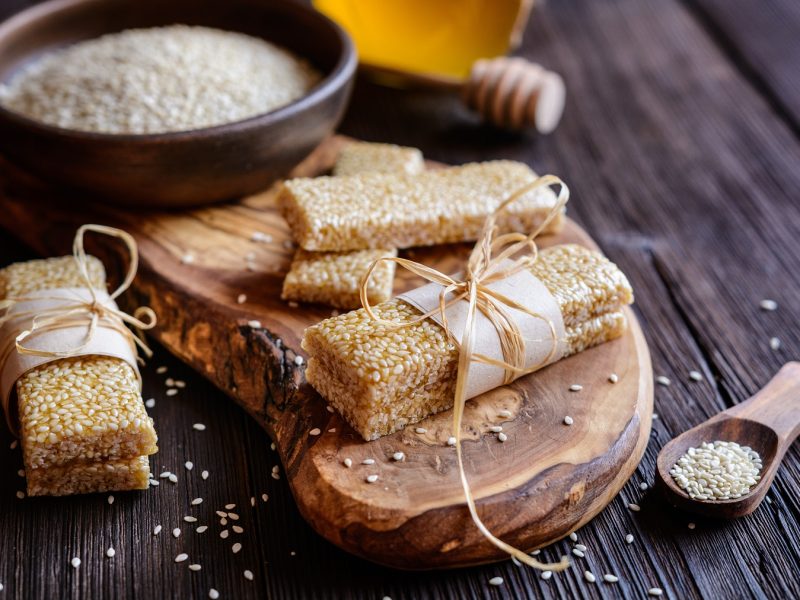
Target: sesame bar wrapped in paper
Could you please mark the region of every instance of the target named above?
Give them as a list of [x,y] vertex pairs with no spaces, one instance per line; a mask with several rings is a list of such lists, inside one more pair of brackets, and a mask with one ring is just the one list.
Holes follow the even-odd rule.
[[[536,174],[524,164],[510,161],[492,161],[429,171],[416,175],[375,173],[362,173],[354,175],[295,179],[284,182],[280,195],[280,202],[294,239],[302,248],[312,251],[340,251],[370,248],[404,248],[476,240],[486,220],[508,196],[537,180]],[[529,191],[497,218],[500,232],[534,230],[549,217],[558,199],[551,189],[542,187]],[[549,221],[544,233],[559,231],[563,224],[563,213]]]
[[[305,375],[309,382],[345,419],[367,441],[396,431],[452,406],[457,373],[458,351],[441,326],[429,318],[400,328],[389,328],[372,320],[363,308],[324,321],[307,329],[301,345],[310,357]],[[622,308],[633,301],[633,293],[626,277],[618,268],[599,253],[576,245],[561,245],[542,250],[531,271],[544,285],[558,304],[563,320],[566,336],[566,356],[621,336],[627,325]],[[372,307],[378,317],[391,321],[409,321],[420,316],[419,310],[399,298]]]
[[[141,397],[138,378],[134,370],[126,361],[112,357],[92,355],[53,360],[27,371],[16,382],[17,412],[21,442],[30,493],[48,493],[46,489],[92,491],[91,481],[103,482],[96,491],[134,489],[145,486],[149,475],[146,456],[157,452],[157,438],[152,419],[148,416]],[[73,256],[66,256],[12,264],[0,271],[0,298],[19,297],[42,290],[85,286]],[[96,289],[105,289],[105,272],[99,260],[88,255],[86,264],[90,282]],[[115,481],[111,471],[101,469],[99,464],[105,460],[128,464],[127,472]],[[60,487],[54,483],[55,473],[68,473],[71,480]],[[94,479],[77,475],[85,467],[104,474]]]

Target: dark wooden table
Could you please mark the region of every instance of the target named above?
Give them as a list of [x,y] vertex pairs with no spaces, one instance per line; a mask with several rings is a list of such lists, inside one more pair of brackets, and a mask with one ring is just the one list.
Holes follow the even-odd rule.
[[[669,438],[757,391],[785,362],[800,355],[800,14],[797,0],[556,0],[535,10],[521,53],[565,75],[570,96],[564,121],[553,136],[513,135],[481,126],[453,100],[430,93],[389,91],[360,81],[342,131],[357,137],[419,146],[431,158],[454,163],[500,157],[518,159],[563,177],[573,189],[570,211],[632,278],[657,373],[670,377],[672,385],[656,389],[657,418],[644,462],[618,499],[577,535],[590,550],[567,572],[544,582],[537,572],[507,562],[455,572],[399,573],[351,557],[319,538],[299,516],[285,482],[269,476],[277,460],[267,436],[224,396],[161,350],[145,372],[145,398],[153,397],[161,450],[153,461],[154,471],[173,470],[180,479],[143,493],[119,494],[110,506],[105,495],[62,499],[17,499],[21,458],[4,428],[0,434],[0,578],[2,598],[205,598],[213,586],[223,598],[454,598],[645,597],[649,587],[662,587],[669,598],[800,598],[800,447],[791,449],[766,501],[753,515],[734,522],[711,522],[674,511],[638,484],[652,481],[656,452]],[[244,550],[233,555],[230,539],[220,540],[212,509],[236,502]],[[169,531],[181,524],[191,498],[205,498],[197,512],[212,525],[206,533],[173,538]],[[1,263],[29,257],[25,249],[2,236]],[[188,383],[178,395],[169,397],[156,365]],[[583,570],[619,575],[618,584],[585,583]],[[184,551],[203,566],[199,573],[173,564],[175,554]],[[21,8],[27,0],[1,0],[0,17]],[[758,309],[761,298],[775,298],[780,308],[772,313]],[[570,547],[562,541],[542,554],[553,560]],[[688,380],[692,368],[704,374],[702,383]],[[643,505],[640,514],[624,508],[629,500]],[[487,580],[499,574],[506,582],[492,588]],[[83,559],[79,570],[69,566],[73,555]],[[191,429],[196,421],[208,425],[204,433]],[[769,347],[773,335],[782,341],[779,350]],[[109,545],[117,549],[114,559],[104,556]],[[190,474],[182,466],[187,459],[196,465]],[[165,528],[158,537],[151,534],[156,523]],[[253,582],[243,578],[245,568],[255,573]]]

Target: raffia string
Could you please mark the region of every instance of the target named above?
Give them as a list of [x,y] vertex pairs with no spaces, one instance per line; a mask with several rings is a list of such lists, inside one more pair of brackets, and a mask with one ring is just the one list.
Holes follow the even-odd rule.
[[[460,347],[453,413],[453,425],[460,479],[471,517],[480,532],[494,545],[520,561],[534,568],[559,571],[569,567],[568,557],[563,557],[559,563],[545,564],[494,536],[480,519],[464,468],[461,444],[461,426],[465,406],[470,365],[475,362],[493,365],[504,370],[505,385],[548,364],[553,359],[558,347],[555,328],[552,322],[542,315],[489,288],[490,284],[507,278],[533,265],[538,258],[538,248],[535,239],[541,232],[563,209],[569,197],[569,190],[562,180],[552,175],[545,175],[513,193],[488,217],[467,262],[465,272],[459,276],[449,276],[433,268],[408,259],[396,257],[382,257],[373,262],[363,277],[360,288],[360,299],[367,314],[376,322],[386,327],[399,328],[422,321],[438,313],[441,317],[443,329],[452,338],[447,322],[446,309],[456,302],[467,301],[469,305]],[[427,280],[441,285],[438,310],[428,312],[413,320],[399,322],[382,319],[374,313],[368,299],[367,290],[371,275],[381,261],[392,261]],[[559,185],[559,191],[556,203],[542,223],[531,234],[513,233],[497,235],[497,217],[510,205],[532,190]],[[507,308],[519,310],[535,318],[544,320],[550,329],[552,345],[551,351],[541,363],[525,368],[525,339]],[[475,311],[479,309],[497,330],[504,359],[499,361],[475,352],[474,347]]]
[[[98,328],[111,329],[123,335],[130,344],[134,355],[139,360],[137,349],[149,358],[153,354],[143,339],[142,331],[152,329],[158,320],[155,313],[150,307],[138,307],[131,316],[115,306],[114,301],[130,287],[138,269],[138,247],[134,238],[123,230],[103,225],[85,224],[77,230],[73,243],[73,255],[81,278],[91,298],[86,300],[76,297],[74,301],[62,297],[42,295],[10,297],[0,300],[0,311],[4,311],[0,321],[0,328],[8,322],[30,323],[30,328],[16,330],[12,327],[0,341],[0,365],[4,364],[12,352],[28,355],[54,359],[80,356],[91,342]],[[105,302],[100,296],[105,292],[94,288],[88,270],[88,261],[84,246],[85,232],[94,232],[119,239],[124,243],[129,255],[129,265],[125,278]],[[75,347],[59,351],[51,351],[25,346],[25,339],[59,330],[78,326],[86,326],[86,334],[81,343]],[[51,300],[59,302],[55,307],[38,311],[24,311],[11,313],[10,309],[17,304],[36,300]],[[14,431],[9,404],[11,393],[0,398],[10,429]],[[137,335],[128,327],[136,328]]]

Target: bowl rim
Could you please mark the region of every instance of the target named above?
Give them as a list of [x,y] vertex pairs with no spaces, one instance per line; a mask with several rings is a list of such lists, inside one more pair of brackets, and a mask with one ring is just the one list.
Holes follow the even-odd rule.
[[[141,143],[209,139],[225,134],[263,128],[304,111],[327,97],[346,84],[353,77],[358,63],[357,52],[353,40],[341,26],[326,15],[312,7],[289,0],[272,0],[262,6],[269,8],[278,6],[294,11],[311,13],[335,33],[342,46],[342,50],[333,68],[305,95],[273,110],[240,120],[207,127],[179,131],[141,134],[124,133],[120,134],[88,131],[61,127],[45,123],[8,109],[0,103],[0,118],[47,135],[65,138],[101,142]],[[20,25],[19,21],[39,20],[57,12],[95,0],[48,0],[15,13],[0,24],[0,40]]]

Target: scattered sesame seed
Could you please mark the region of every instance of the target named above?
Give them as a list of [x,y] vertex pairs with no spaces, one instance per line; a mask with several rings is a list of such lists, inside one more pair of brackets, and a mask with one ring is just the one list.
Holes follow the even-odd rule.
[[106,552],[106,556],[109,558],[113,558],[115,556],[116,552],[114,548],[113,547],[109,547]]
[[247,323],[248,326],[253,329],[261,329],[262,327],[262,323],[258,320],[249,320]]
[[197,526],[196,532],[201,534],[207,531],[208,527],[206,525],[202,525],[198,527]]
[[178,483],[178,479],[177,475],[173,474],[171,474],[168,476],[168,480],[174,484]]
[[512,417],[512,413],[508,410],[507,409],[503,409],[499,411],[498,412],[498,416],[505,418],[509,418]]
[[366,477],[366,482],[369,483],[373,483],[377,481],[378,480],[378,476],[377,474],[373,474]]
[[351,458],[345,458],[343,462],[344,466],[347,468],[351,468],[353,463]]
[[500,432],[497,437],[500,442],[504,442],[507,441],[508,437],[506,433]]
[[498,433],[502,431],[503,429],[503,427],[499,425],[495,425],[490,427],[490,431],[494,433]]
[[24,469],[20,469],[17,471],[17,475],[24,478],[25,476],[25,471]]
[[780,349],[781,345],[781,343],[780,339],[776,337],[772,337],[769,342],[771,350],[776,350],[776,351]]
[[228,516],[226,515],[229,513],[219,510],[218,510],[214,512],[216,515],[224,518]]
[[175,387],[182,389],[186,388],[186,382],[182,380],[175,380],[174,383]]
[[4,587],[2,583],[0,583],[0,591],[3,591]]
[[263,502],[267,502],[269,497],[268,494],[264,493],[261,496],[261,498]]
[[18,440],[13,440],[9,446],[11,450],[13,450],[17,448],[18,444]]
[[219,597],[219,593],[216,589],[212,588],[211,588],[208,595],[211,600],[217,600]]
[[236,508],[236,504],[234,503],[228,503],[230,504],[226,504],[224,508],[227,510],[232,510]]
[[329,431],[327,432],[331,433],[335,433],[336,432],[336,428],[331,428],[327,430]]
[[760,309],[767,311],[773,311],[777,310],[778,306],[777,302],[773,300],[769,299],[763,299],[760,303]]
[[170,377],[165,380],[165,385],[168,387],[175,387],[175,382],[173,378],[171,377]]
[[17,499],[21,499],[20,500],[25,498],[25,493],[22,491],[17,491],[16,494]]
[[72,567],[77,569],[81,564],[81,559],[77,557],[75,557],[71,559],[71,565]]
[[552,571],[548,570],[541,572],[541,579],[545,580],[549,580],[552,576]]
[[184,516],[183,519],[185,522],[192,523],[197,522],[198,519],[196,517],[192,516]]
[[237,513],[229,512],[227,517],[233,520],[239,520],[239,516]]
[[251,507],[254,507],[256,503],[256,499],[253,495],[250,499],[250,503]]
[[585,556],[584,552],[581,551],[576,548],[575,547],[572,551],[572,553],[576,556],[581,558],[585,557]]
[[187,253],[182,256],[181,261],[184,264],[192,264],[194,261],[194,255],[190,253]]
[[628,507],[631,511],[636,512],[640,512],[641,508],[638,504],[634,503],[628,503]]
[[145,401],[145,406],[148,408],[154,408],[154,407],[156,403],[154,398],[151,398]]
[[619,380],[619,376],[615,373],[611,373],[608,378],[609,382],[611,382],[613,384],[617,383]]
[[693,522],[689,522],[687,525],[688,529],[693,530],[696,528],[696,524]]
[[263,243],[269,243],[273,241],[273,236],[261,231],[254,231],[251,235],[250,239],[252,242]]
[[303,356],[297,355],[294,360],[294,363],[298,366],[302,366],[304,362]]
[[656,383],[662,386],[667,386],[671,385],[671,380],[667,377],[663,375],[660,375],[655,378]]
[[648,595],[653,596],[659,596],[663,595],[663,591],[662,589],[657,587],[653,587],[648,590]]
[[603,575],[604,582],[605,581],[609,583],[616,583],[620,580],[619,579],[616,575],[610,574],[607,574],[609,573]]
[[109,505],[111,505],[113,504],[115,499],[113,495],[109,495],[107,498],[107,501]]
[[171,397],[177,395],[178,391],[176,388],[171,388],[166,390],[166,396]]
[[583,388],[583,386],[579,384],[571,384],[569,388],[570,391],[575,392],[581,391]]
[[640,490],[644,491],[648,489],[649,485],[645,482],[641,482],[639,485]]
[[297,308],[299,307],[299,303],[295,301],[291,301],[287,302],[288,306],[292,308]]
[[334,413],[334,408],[330,405],[326,405],[326,410],[330,413]]
[[234,543],[231,549],[234,554],[238,553],[242,548],[242,544],[238,542],[236,543]]
[[632,534],[628,534],[625,536],[625,540],[627,544],[629,544],[633,543],[634,539],[634,537]]
[[658,420],[660,418],[658,413],[653,413],[652,416],[652,420]]
[[276,480],[279,480],[280,478],[280,476],[278,472],[272,472],[271,475],[272,478]]
[[163,479],[164,478],[168,478],[171,474],[171,472],[169,471],[165,471],[161,473],[160,473],[159,477]]
[[195,564],[191,564],[188,566],[189,570],[194,571],[200,571],[202,568],[203,567],[199,564],[193,563]]
[[179,563],[187,560],[188,558],[188,554],[184,553],[180,553],[175,557],[174,562]]
[[244,294],[239,294],[236,300],[237,304],[244,304],[247,300],[247,296]]
[[192,470],[194,465],[193,464],[191,461],[186,461],[184,465],[186,470],[190,471]]
[[246,580],[253,581],[254,577],[252,571],[248,570],[244,570],[243,574]]
[[405,455],[403,452],[400,451],[396,452],[392,455],[393,460],[397,461],[401,461],[405,460]]
[[416,426],[415,431],[417,434],[423,434],[427,433],[427,429],[422,427],[417,427]]
[[448,438],[447,443],[448,446],[455,446],[457,442],[456,438],[452,436]]
[[219,536],[223,539],[229,538],[228,537],[229,535],[229,531],[226,529],[224,529],[220,532]]
[[309,433],[310,436],[317,436],[321,434],[321,429],[317,428],[313,428]]
[[203,470],[201,473],[201,477],[203,480],[207,480],[209,476],[209,472],[207,470]]
[[156,373],[159,374],[163,374],[167,372],[168,368],[167,366],[160,366],[156,369]]
[[493,586],[498,586],[503,585],[504,581],[503,578],[498,576],[499,577],[494,577],[490,579],[488,583]]
[[240,534],[244,531],[242,527],[237,525],[233,525],[235,526],[232,526],[232,531],[233,529],[234,533]]
[[691,370],[688,375],[691,380],[697,382],[699,382],[703,380],[703,376],[699,371],[695,370]]
[[586,552],[587,548],[585,545],[581,544],[576,544],[575,547],[578,550],[582,552]]
[[577,542],[578,538],[577,533],[573,532],[569,534],[570,541]]
[[565,425],[569,426],[573,424],[574,423],[574,419],[570,416],[568,415],[564,417],[563,422]]
[[157,525],[153,530],[153,535],[157,535],[161,532],[162,528],[162,526],[161,525]]
[[375,464],[375,460],[371,458],[366,458],[368,459],[364,459],[361,463],[363,465],[371,465]]
[[206,427],[203,423],[194,423],[192,428],[198,431],[203,431],[207,428]]
[[584,572],[584,578],[585,578],[587,582],[592,583],[596,582],[596,578],[594,574],[590,571],[588,571],[588,570]]
[[173,529],[172,533],[173,537],[178,538],[179,536],[180,538],[181,532],[180,528],[177,528],[177,527]]
[[159,486],[160,484],[159,480],[151,479],[149,481],[150,485],[155,486]]

